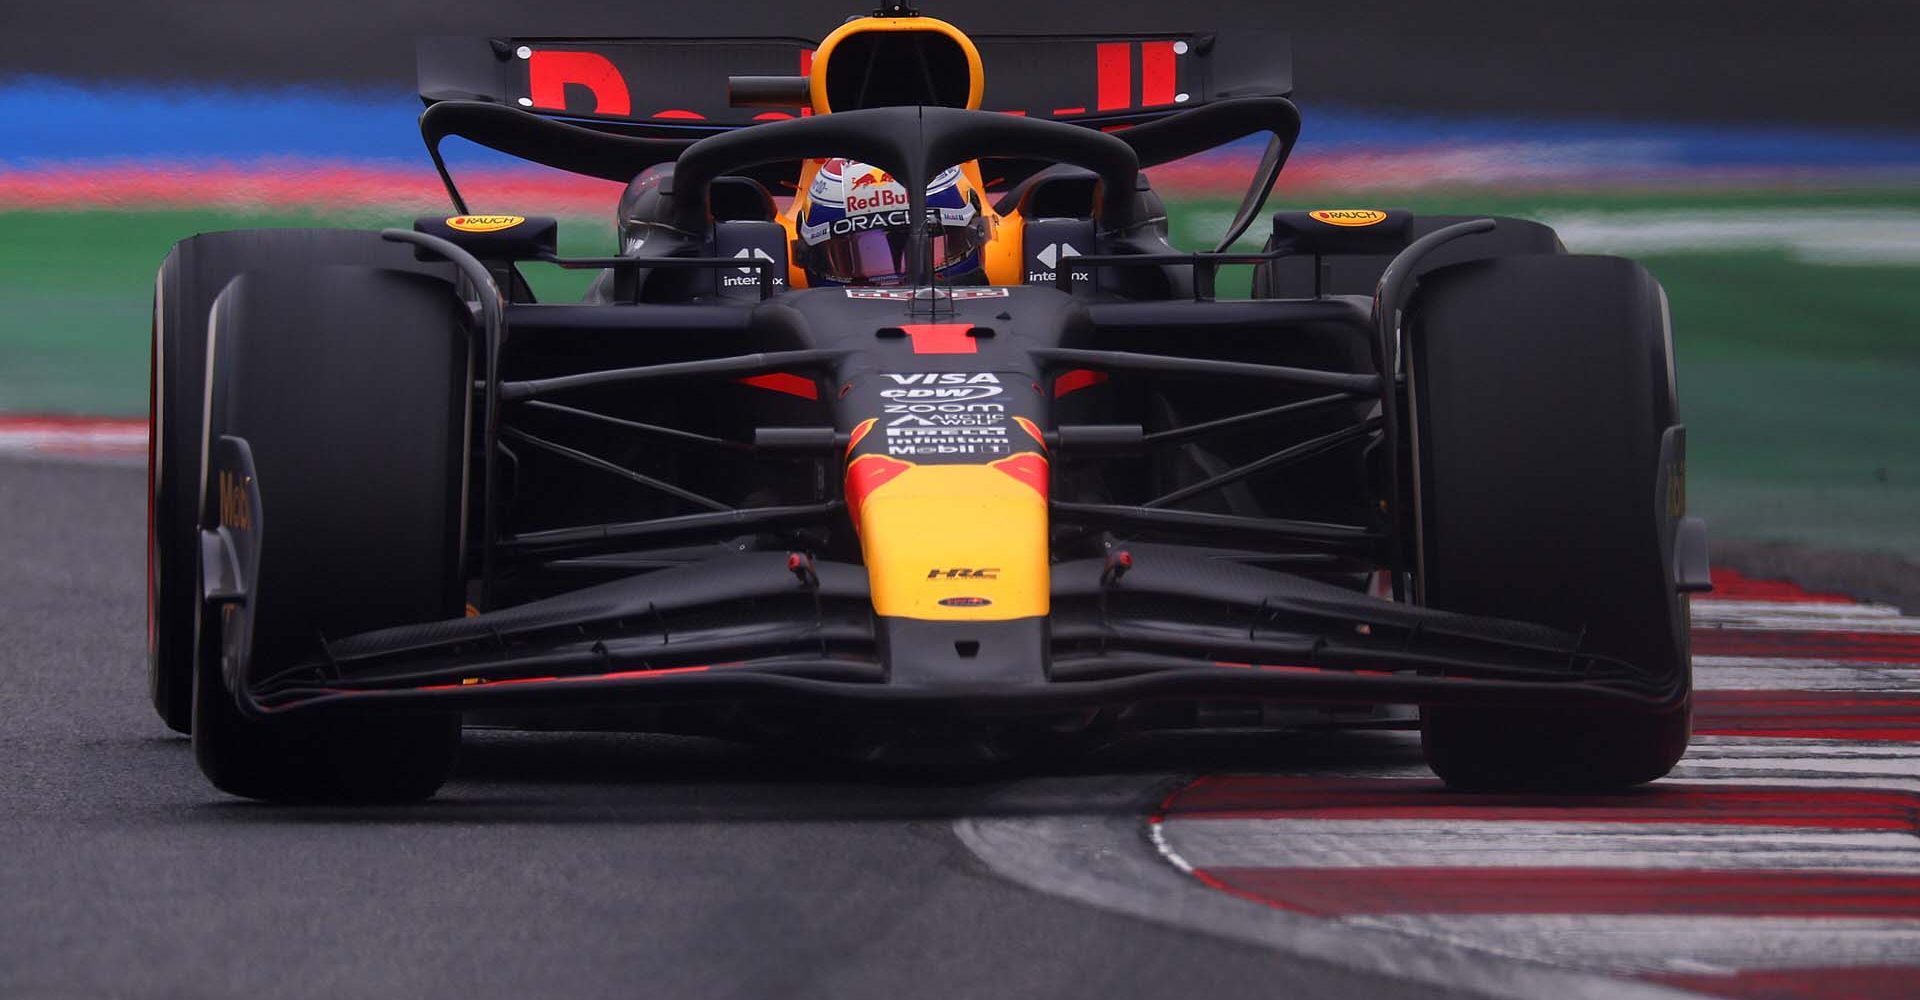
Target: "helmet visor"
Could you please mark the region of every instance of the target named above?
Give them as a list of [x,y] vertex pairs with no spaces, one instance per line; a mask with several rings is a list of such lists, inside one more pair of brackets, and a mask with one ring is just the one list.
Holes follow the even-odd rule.
[[[881,285],[902,283],[909,269],[908,234],[904,229],[876,229],[832,237],[811,248],[809,270],[833,282],[849,285],[874,284]],[[979,250],[983,243],[984,220],[977,218],[968,226],[940,226],[932,228],[932,253],[936,274],[967,260]]]

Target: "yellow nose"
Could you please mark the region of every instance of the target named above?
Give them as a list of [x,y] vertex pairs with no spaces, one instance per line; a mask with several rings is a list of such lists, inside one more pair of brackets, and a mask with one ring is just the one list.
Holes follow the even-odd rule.
[[993,621],[1048,615],[1050,585],[1045,458],[1025,452],[989,464],[921,465],[875,455],[858,458],[849,468],[849,494],[860,533],[875,611],[881,615],[927,620]]

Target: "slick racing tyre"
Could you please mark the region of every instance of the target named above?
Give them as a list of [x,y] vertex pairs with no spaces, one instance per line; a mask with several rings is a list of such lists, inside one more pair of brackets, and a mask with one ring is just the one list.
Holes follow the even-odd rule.
[[[254,624],[249,675],[256,677],[324,656],[324,640],[400,624],[457,618],[463,606],[462,513],[472,375],[465,308],[446,281],[418,274],[355,265],[249,272],[235,279],[213,304],[208,439],[244,439],[253,459],[260,509],[248,516],[260,551],[258,575],[245,599]],[[405,801],[431,796],[449,775],[459,743],[458,716],[377,714],[348,711],[262,722],[242,712],[224,677],[221,615],[208,612],[197,648],[192,732],[197,761],[214,785],[236,795],[274,800]],[[213,523],[212,502],[202,520]]]
[[1428,274],[1408,308],[1409,376],[1418,466],[1423,600],[1438,609],[1545,624],[1582,636],[1582,650],[1629,662],[1657,677],[1668,696],[1648,709],[1515,706],[1427,706],[1421,714],[1427,763],[1451,786],[1466,789],[1612,790],[1662,777],[1684,752],[1690,732],[1690,659],[1685,595],[1678,592],[1668,554],[1679,506],[1662,493],[1663,435],[1677,423],[1667,307],[1660,285],[1637,263],[1613,257],[1540,255],[1474,261]]
[[364,264],[430,272],[445,271],[444,266],[415,263],[410,247],[381,239],[377,233],[334,229],[271,229],[202,234],[177,243],[160,266],[155,285],[150,373],[148,592],[148,663],[150,692],[156,711],[169,727],[184,734],[190,729],[198,551],[196,525],[204,411],[207,321],[214,298],[242,271],[328,264]]

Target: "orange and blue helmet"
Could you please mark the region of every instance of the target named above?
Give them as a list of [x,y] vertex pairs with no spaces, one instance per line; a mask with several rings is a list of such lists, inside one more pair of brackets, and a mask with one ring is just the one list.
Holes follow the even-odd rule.
[[[805,271],[810,285],[887,285],[903,283],[911,266],[906,256],[911,225],[908,194],[903,186],[884,170],[860,162],[836,158],[823,161],[794,206],[794,263]],[[983,253],[992,232],[983,197],[959,166],[936,175],[927,187],[927,208],[936,277],[946,284],[984,279]]]

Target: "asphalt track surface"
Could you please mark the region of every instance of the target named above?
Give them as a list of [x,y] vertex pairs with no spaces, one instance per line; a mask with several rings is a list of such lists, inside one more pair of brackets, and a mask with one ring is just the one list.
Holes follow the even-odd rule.
[[96,461],[129,443],[101,437],[91,464],[0,457],[0,704],[0,997],[571,996],[809,997],[926,996],[1682,998],[1704,994],[1741,1000],[1906,1000],[1920,996],[1920,620],[1888,606],[1717,571],[1718,593],[1695,606],[1695,745],[1668,780],[1616,796],[1461,796],[1437,787],[1409,731],[1163,737],[997,779],[866,770],[697,742],[617,735],[469,732],[459,774],[435,802],[396,810],[292,809],[226,799],[201,781],[185,740],[165,732],[145,704],[141,658],[142,495],[139,466]]
[[954,834],[956,819],[1037,816],[1137,819],[1157,778],[1150,768],[1033,781],[947,784],[875,776],[683,743],[614,736],[470,735],[458,777],[430,804],[398,810],[291,810],[226,799],[202,781],[185,740],[164,730],[145,702],[142,660],[143,472],[136,467],[0,460],[0,905],[0,996],[13,997],[704,997],[1434,997],[1450,992],[1289,957],[1260,946],[1100,909],[1023,887],[992,873]]

